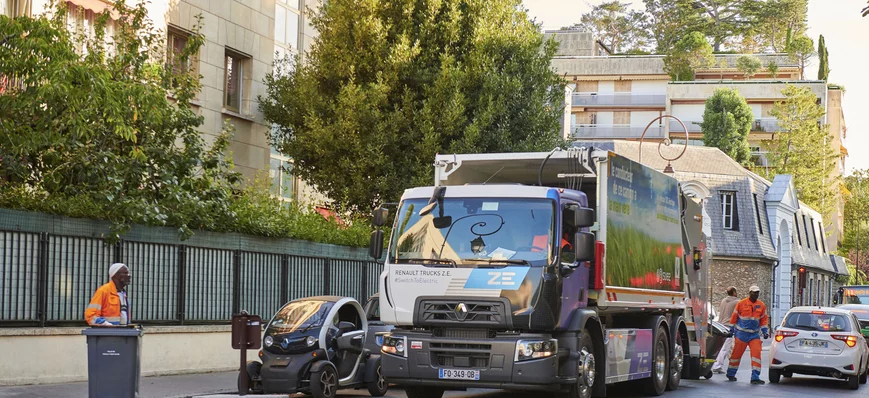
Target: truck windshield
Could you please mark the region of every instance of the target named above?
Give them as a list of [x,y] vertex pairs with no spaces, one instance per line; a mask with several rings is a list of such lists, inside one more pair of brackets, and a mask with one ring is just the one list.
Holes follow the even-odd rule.
[[862,287],[858,288],[843,288],[843,304],[860,304],[869,305],[869,287]]
[[419,211],[429,203],[427,198],[403,200],[399,210],[390,246],[389,258],[392,263],[418,264],[446,267],[480,267],[510,265],[542,266],[551,263],[554,255],[554,201],[549,199],[459,198],[446,198],[443,202],[443,209],[436,207],[428,214],[419,217]]

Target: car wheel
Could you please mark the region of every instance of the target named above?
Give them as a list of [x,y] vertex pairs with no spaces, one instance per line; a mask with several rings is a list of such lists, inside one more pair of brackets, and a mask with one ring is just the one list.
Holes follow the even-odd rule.
[[333,398],[337,395],[338,387],[338,379],[335,369],[331,366],[326,365],[318,371],[311,374],[311,378],[310,385],[312,398]]
[[442,389],[423,387],[406,387],[405,392],[407,398],[440,398],[444,395],[444,390]]
[[857,390],[859,387],[859,376],[855,375],[851,375],[853,376],[848,376],[848,387],[852,390]]
[[672,357],[672,361],[670,364],[670,376],[668,381],[667,390],[669,391],[673,391],[678,389],[681,380],[685,359],[681,332],[678,328],[674,340],[674,348]]
[[770,383],[775,384],[779,383],[781,374],[781,370],[770,369],[769,372],[769,379]]
[[597,365],[597,361],[594,354],[594,348],[593,341],[587,329],[582,329],[578,347],[578,351],[579,357],[577,365],[577,382],[571,386],[567,398],[591,398],[594,384],[598,378]]
[[375,372],[376,380],[368,384],[367,388],[369,392],[372,397],[381,397],[385,395],[389,387],[389,383],[385,379],[382,374],[382,368],[379,359],[376,363],[376,368]]
[[669,375],[669,371],[670,359],[666,332],[663,326],[656,328],[652,350],[652,359],[651,374],[649,378],[645,380],[645,393],[651,396],[659,396],[663,394],[667,386]]

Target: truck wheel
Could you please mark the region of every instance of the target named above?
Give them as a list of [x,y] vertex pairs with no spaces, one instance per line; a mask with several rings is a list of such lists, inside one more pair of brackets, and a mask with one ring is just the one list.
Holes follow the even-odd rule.
[[577,382],[570,387],[568,398],[588,398],[592,397],[592,390],[597,377],[596,360],[594,354],[594,348],[593,341],[587,329],[583,329],[581,335],[578,347],[579,354],[577,376]]
[[408,398],[441,398],[444,393],[443,389],[432,388],[422,387],[417,386],[415,387],[405,387],[405,393]]
[[682,377],[682,373],[685,361],[683,344],[681,332],[678,328],[674,340],[674,351],[672,357],[672,361],[670,365],[670,376],[668,381],[667,390],[672,391],[677,390],[679,386]]
[[774,384],[778,384],[780,382],[781,372],[780,370],[773,369],[769,369],[769,379],[770,383]]
[[325,366],[318,371],[311,373],[310,385],[312,398],[333,398],[337,395],[338,385],[338,380],[336,370],[331,366]]
[[388,390],[389,386],[388,382],[385,379],[382,374],[382,369],[380,365],[380,361],[378,359],[375,371],[376,379],[375,381],[368,383],[367,388],[369,392],[372,397],[381,397],[385,395]]
[[652,396],[661,396],[665,391],[668,383],[670,358],[669,351],[669,346],[666,332],[663,326],[659,326],[655,332],[651,356],[651,375],[645,382],[645,393]]

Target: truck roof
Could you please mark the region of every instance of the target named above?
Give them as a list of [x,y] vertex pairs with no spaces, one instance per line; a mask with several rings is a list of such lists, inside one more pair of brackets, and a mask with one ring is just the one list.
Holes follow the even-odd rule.
[[470,183],[482,184],[515,183],[527,185],[538,185],[538,176],[541,165],[546,160],[543,170],[543,186],[557,187],[565,185],[566,180],[558,174],[582,175],[588,178],[594,178],[598,172],[592,159],[599,156],[606,157],[609,152],[582,147],[548,152],[489,153],[479,154],[449,154],[437,155],[435,161],[435,185],[462,185]]

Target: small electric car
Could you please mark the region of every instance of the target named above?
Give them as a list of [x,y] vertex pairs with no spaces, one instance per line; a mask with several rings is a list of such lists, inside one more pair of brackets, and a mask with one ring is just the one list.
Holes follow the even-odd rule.
[[866,384],[869,371],[869,349],[859,328],[859,322],[851,311],[839,308],[819,307],[798,307],[790,309],[780,327],[776,328],[774,340],[770,348],[769,378],[771,383],[778,383],[781,376],[790,377],[794,374],[799,374],[830,377],[847,380],[850,388],[856,390],[860,384]]
[[367,388],[372,397],[380,397],[387,393],[388,385],[381,373],[380,352],[366,348],[366,338],[369,333],[366,314],[361,305],[352,297],[319,296],[293,300],[282,307],[269,322],[265,328],[260,356],[261,362],[250,362],[246,368],[252,393],[280,394],[306,393],[316,398],[334,398],[339,389],[356,388]]

